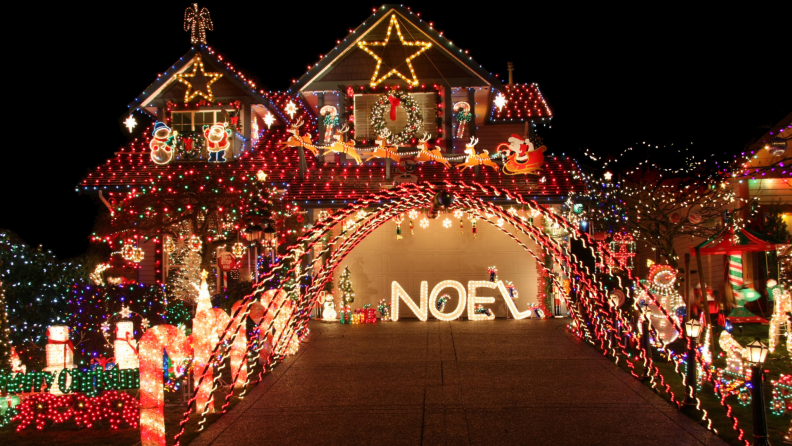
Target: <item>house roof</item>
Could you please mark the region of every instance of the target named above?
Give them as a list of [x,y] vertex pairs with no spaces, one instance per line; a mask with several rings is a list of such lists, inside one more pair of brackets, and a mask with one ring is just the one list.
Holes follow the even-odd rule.
[[[441,53],[450,58],[478,78],[478,81],[471,81],[469,85],[463,86],[488,86],[499,87],[503,82],[486,70],[479,64],[463,49],[455,45],[434,28],[433,23],[424,21],[420,15],[401,5],[386,4],[375,10],[371,16],[355,29],[317,63],[311,67],[300,79],[296,81],[288,91],[293,92],[311,91],[310,85],[320,79],[337,64],[350,58],[354,59],[358,57],[374,66],[375,60],[358,48],[357,43],[361,41],[374,30],[381,25],[388,26],[384,21],[393,13],[397,14],[399,18],[423,33],[433,44],[431,51]],[[354,67],[342,67],[344,71],[354,76]],[[362,79],[370,79],[372,71],[368,70]],[[339,80],[334,78],[328,80],[337,84]],[[378,40],[383,37],[378,35],[371,40]],[[412,63],[419,63],[420,56]],[[449,65],[447,69],[455,68]],[[431,60],[428,65],[433,65]],[[361,64],[351,63],[356,66]],[[408,36],[410,41],[414,39]]]
[[[167,180],[169,176],[193,172],[230,178],[254,174],[261,169],[268,173],[268,180],[275,188],[287,190],[287,199],[298,202],[301,206],[320,207],[341,206],[371,192],[394,187],[394,180],[385,180],[385,167],[383,162],[370,162],[359,165],[352,163],[322,163],[308,153],[306,177],[300,179],[298,151],[294,148],[278,149],[276,143],[289,137],[284,128],[265,131],[254,149],[245,153],[235,161],[220,164],[200,162],[173,162],[168,165],[157,165],[150,161],[149,138],[150,132],[132,142],[105,163],[90,171],[77,187],[78,192],[104,191],[125,193],[132,189],[151,186]],[[586,186],[576,161],[568,157],[546,157],[542,176],[526,175],[505,175],[501,171],[482,166],[478,178],[472,168],[461,172],[457,169],[448,169],[437,163],[420,164],[413,173],[417,182],[427,181],[433,183],[464,181],[471,184],[478,183],[484,186],[494,186],[545,202],[557,202],[573,192],[583,192]],[[396,166],[392,166],[392,176],[400,175]],[[482,188],[479,195],[488,196],[487,191]]]
[[534,83],[532,84],[525,84],[505,85],[497,88],[498,92],[503,94],[506,100],[505,105],[499,109],[494,100],[493,102],[489,118],[491,122],[498,123],[511,123],[529,120],[536,121],[549,120],[554,116],[551,108],[543,96],[539,89],[538,84]]
[[[162,74],[128,105],[130,112],[136,111],[152,115],[146,108],[152,106],[152,101],[159,97],[175,83],[179,83],[175,75],[186,72],[192,65],[195,59],[200,56],[204,62],[210,65],[212,70],[218,70],[223,73],[222,79],[229,82],[235,86],[242,92],[251,98],[253,103],[261,104],[271,110],[279,120],[285,124],[291,123],[292,119],[284,113],[283,108],[274,106],[269,99],[274,93],[258,88],[255,82],[249,74],[237,68],[222,55],[207,45],[197,45],[192,48],[166,71]],[[306,108],[307,113],[313,113]]]

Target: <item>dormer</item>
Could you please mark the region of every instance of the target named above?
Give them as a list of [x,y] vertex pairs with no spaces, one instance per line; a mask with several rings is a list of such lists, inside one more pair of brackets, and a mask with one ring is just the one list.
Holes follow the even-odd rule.
[[175,162],[233,162],[251,150],[262,133],[269,129],[283,129],[296,119],[295,113],[303,114],[303,107],[295,99],[260,90],[254,81],[205,44],[198,44],[192,48],[133,101],[129,106],[133,120],[139,112],[157,123],[148,136],[162,148],[152,151],[152,162],[160,165]]

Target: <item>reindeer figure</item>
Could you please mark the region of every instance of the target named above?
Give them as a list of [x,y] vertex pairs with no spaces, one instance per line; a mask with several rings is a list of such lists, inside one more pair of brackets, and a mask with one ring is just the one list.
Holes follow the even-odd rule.
[[358,165],[362,163],[360,156],[357,153],[354,147],[355,142],[350,140],[348,144],[343,141],[343,134],[347,132],[350,129],[346,123],[341,128],[337,130],[333,136],[335,142],[329,146],[322,147],[325,151],[323,155],[326,155],[332,152],[335,153],[344,153],[349,155],[357,161]]
[[311,143],[311,135],[307,134],[300,137],[299,130],[304,124],[303,120],[301,117],[297,122],[292,124],[290,129],[286,131],[291,134],[287,141],[277,143],[276,145],[281,146],[280,149],[282,150],[287,147],[298,147],[302,146],[311,151],[316,156],[318,152],[315,146]]
[[428,142],[431,136],[424,133],[424,136],[419,140],[419,144],[417,146],[421,152],[413,159],[419,163],[430,161],[435,161],[442,164],[447,168],[451,168],[450,162],[442,156],[441,151],[436,148],[430,150]]
[[470,143],[466,145],[465,154],[468,155],[465,162],[457,165],[457,169],[461,167],[461,171],[469,167],[473,167],[479,165],[485,165],[493,168],[498,171],[500,168],[495,162],[490,159],[488,151],[484,150],[482,154],[476,154],[474,146],[480,141],[475,137],[471,137]]
[[384,129],[381,135],[378,135],[376,142],[377,146],[370,157],[365,161],[368,161],[374,158],[390,158],[398,164],[401,158],[398,154],[398,146],[386,146],[388,143],[387,139],[390,135],[390,131],[388,129]]

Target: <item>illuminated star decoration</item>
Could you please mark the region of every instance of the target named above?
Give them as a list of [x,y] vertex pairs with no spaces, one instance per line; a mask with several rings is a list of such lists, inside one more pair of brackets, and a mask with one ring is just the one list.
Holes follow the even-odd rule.
[[452,223],[450,219],[446,218],[443,222],[443,227],[447,229],[452,227]]
[[122,307],[119,313],[121,317],[121,318],[126,319],[130,317],[131,316],[131,312],[128,306],[122,306]]
[[100,326],[101,330],[106,333],[107,332],[108,332],[110,328],[109,323],[108,321],[104,321]]
[[[418,87],[419,83],[411,61],[418,56],[431,48],[432,44],[428,42],[418,41],[409,42],[405,41],[395,14],[391,16],[385,39],[384,41],[363,42],[358,42],[358,47],[373,57],[377,62],[376,68],[371,78],[370,86],[374,87],[389,77],[395,75],[406,81],[410,85]],[[377,46],[384,47],[388,45],[392,30],[394,26],[402,46],[407,46],[420,47],[417,52],[407,57],[405,61],[410,71],[412,78],[410,79],[395,68],[378,78],[380,69],[383,62],[382,58],[367,47],[372,46]]]
[[[212,102],[214,98],[211,88],[212,84],[222,77],[222,73],[218,73],[206,72],[200,55],[193,64],[193,69],[192,73],[178,73],[176,79],[187,86],[185,94],[184,102],[188,103],[197,96],[201,96],[208,101]],[[205,85],[205,91],[195,87],[189,79],[194,79],[199,72],[200,70],[201,76],[208,78]]]
[[612,175],[614,175],[610,172],[608,171],[604,173],[604,177],[606,181],[610,181],[612,179]]
[[141,321],[141,328],[144,330],[148,329],[150,325],[150,321],[146,318],[142,318]]
[[134,117],[130,115],[124,122],[124,125],[129,129],[127,130],[131,133],[136,126],[137,122]]
[[297,108],[295,103],[294,102],[290,100],[288,104],[286,105],[285,109],[286,113],[290,115],[290,119],[291,117],[293,120],[293,115],[297,112]]
[[267,174],[261,170],[260,169],[257,173],[257,178],[259,182],[265,182],[267,178]]
[[494,101],[495,106],[498,107],[498,111],[500,112],[506,104],[508,102],[503,94],[500,93],[499,92]]
[[267,112],[263,119],[268,128],[269,129],[274,122],[275,120],[274,116],[269,112]]

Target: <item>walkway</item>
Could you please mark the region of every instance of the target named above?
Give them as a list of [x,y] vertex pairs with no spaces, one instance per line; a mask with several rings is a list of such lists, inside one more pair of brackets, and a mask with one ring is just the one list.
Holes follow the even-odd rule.
[[241,403],[192,442],[190,446],[263,445],[368,445],[372,444],[437,445],[545,445],[675,445],[724,444],[596,352],[565,331],[568,319],[477,322],[461,321],[445,323],[434,320],[424,323],[409,321],[351,326],[312,321],[310,342],[303,345],[299,353],[282,364]]

